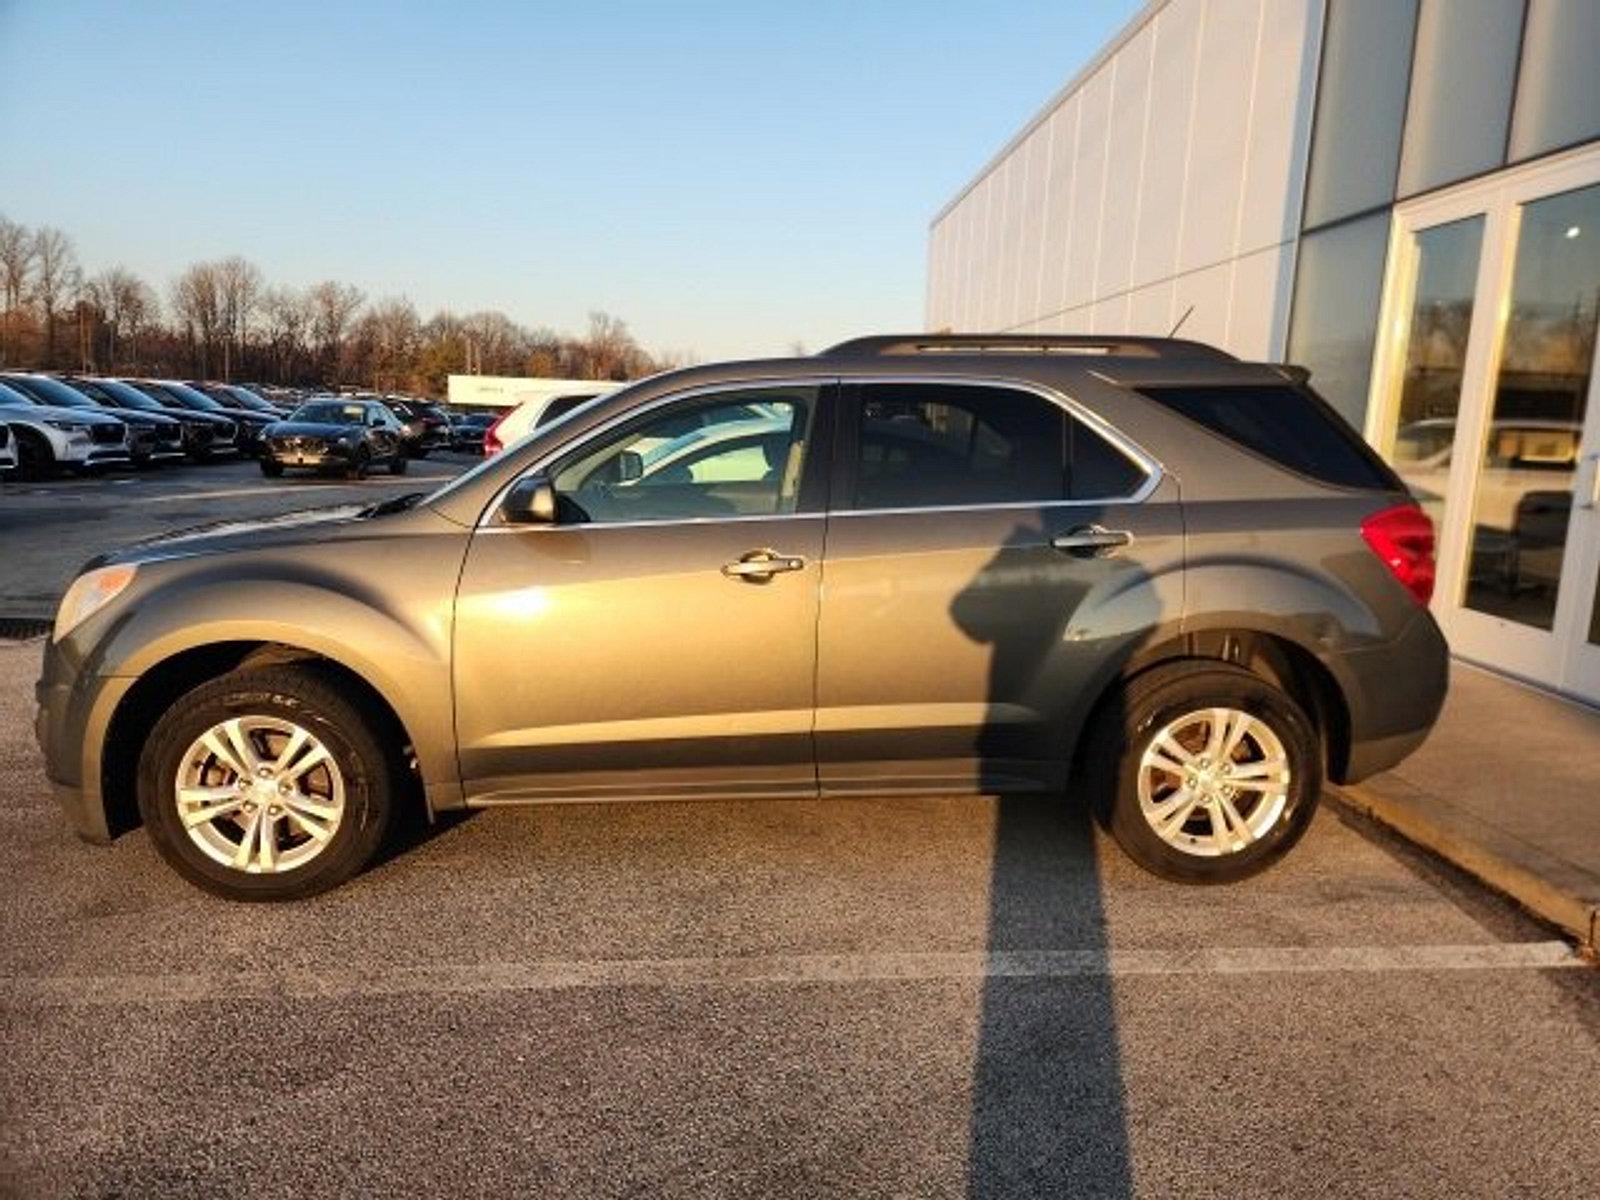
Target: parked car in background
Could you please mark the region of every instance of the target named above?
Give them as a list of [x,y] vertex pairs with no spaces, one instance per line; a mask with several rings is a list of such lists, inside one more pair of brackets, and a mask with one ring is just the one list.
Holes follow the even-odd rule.
[[1446,694],[1448,649],[1426,606],[1433,582],[1433,529],[1394,474],[1294,372],[1171,339],[914,335],[856,340],[814,357],[705,366],[652,377],[567,416],[431,494],[181,533],[104,556],[68,588],[44,654],[37,725],[49,777],[75,829],[100,842],[140,819],[165,861],[198,886],[241,900],[299,898],[339,884],[372,860],[398,814],[548,801],[1028,793],[1087,800],[1133,860],[1168,879],[1215,884],[1244,878],[1280,860],[1310,826],[1326,776],[1345,783],[1396,765],[1427,736]]
[[15,439],[11,432],[9,425],[0,418],[0,478],[9,476],[18,466],[15,445]]
[[227,417],[236,424],[238,449],[242,454],[253,455],[258,451],[261,431],[276,418],[252,409],[226,405],[178,380],[126,380],[160,400],[196,411],[216,413]]
[[404,427],[407,452],[412,458],[425,458],[431,451],[450,448],[450,422],[447,414],[436,405],[422,401],[384,396],[381,401],[398,417]]
[[80,473],[130,463],[126,423],[106,412],[42,405],[32,396],[11,386],[0,377],[0,416],[8,425],[15,443],[18,476],[31,479],[44,478],[64,469]]
[[551,425],[590,401],[615,391],[619,385],[605,385],[591,392],[579,392],[526,400],[500,416],[486,432],[484,452],[488,457],[497,454],[530,432]]
[[183,458],[182,425],[171,417],[135,409],[116,408],[109,410],[92,398],[60,379],[39,374],[6,374],[0,377],[15,390],[28,396],[37,404],[54,408],[105,412],[126,424],[128,459],[136,468]]
[[393,412],[380,402],[329,397],[305,403],[286,419],[268,426],[263,435],[259,466],[264,476],[280,477],[289,466],[320,471],[336,470],[352,478],[363,478],[373,466],[384,465],[394,476],[405,473],[408,463],[403,426]]
[[163,403],[155,397],[122,380],[74,376],[67,378],[73,387],[110,409],[143,411],[177,419],[182,428],[183,451],[192,462],[204,462],[219,455],[231,455],[237,452],[237,424],[222,414],[200,411]]
[[455,451],[480,454],[484,453],[486,432],[497,418],[493,414],[475,413],[455,415],[450,423],[450,448]]
[[270,402],[254,390],[238,384],[187,381],[187,385],[211,397],[225,406],[245,408],[275,419],[281,419],[293,410]]

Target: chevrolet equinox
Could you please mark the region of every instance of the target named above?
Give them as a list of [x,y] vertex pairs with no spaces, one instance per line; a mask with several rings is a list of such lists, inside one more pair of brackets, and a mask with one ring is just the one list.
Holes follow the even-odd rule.
[[703,366],[653,377],[588,403],[431,494],[166,535],[92,561],[64,595],[43,662],[37,729],[55,791],[78,833],[99,842],[142,822],[165,861],[197,885],[239,900],[306,897],[358,873],[409,805],[427,814],[516,803],[1033,792],[1082,796],[1133,860],[1171,880],[1236,881],[1279,859],[1308,828],[1325,777],[1350,782],[1397,763],[1426,737],[1446,692],[1447,648],[1426,607],[1433,582],[1433,529],[1394,474],[1288,366],[1244,363],[1205,345],[1168,339],[931,335],[856,339],[814,357]]

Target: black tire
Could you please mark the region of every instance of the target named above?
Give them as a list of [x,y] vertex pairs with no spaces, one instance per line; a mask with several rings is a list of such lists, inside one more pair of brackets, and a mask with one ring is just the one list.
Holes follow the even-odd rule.
[[58,468],[52,447],[46,439],[34,431],[13,426],[18,461],[15,475],[22,480],[40,480],[48,478],[55,474]]
[[388,469],[391,475],[397,476],[406,474],[408,467],[408,460],[404,453],[397,451],[390,460]]
[[366,446],[359,446],[356,451],[354,457],[346,470],[346,478],[353,480],[360,480],[366,478],[370,468],[371,454]]
[[[1291,696],[1247,670],[1226,663],[1189,661],[1156,667],[1134,678],[1101,706],[1087,733],[1089,779],[1099,818],[1134,862],[1160,877],[1184,883],[1214,884],[1238,881],[1262,871],[1282,858],[1304,834],[1314,815],[1322,787],[1322,746],[1315,726]],[[1185,715],[1214,707],[1236,709],[1260,720],[1281,741],[1290,770],[1286,801],[1276,821],[1249,845],[1212,857],[1185,851],[1161,838],[1141,809],[1138,786],[1141,757],[1162,730]],[[1192,821],[1207,829],[1210,818],[1199,812]],[[1253,810],[1241,808],[1248,820]]]
[[259,459],[259,465],[262,475],[271,478],[280,478],[284,472],[284,468],[281,463],[265,458]]
[[[281,666],[239,671],[203,684],[179,698],[158,722],[143,747],[138,768],[138,803],[145,827],[163,859],[188,881],[220,896],[243,901],[274,901],[306,898],[345,882],[369,863],[383,843],[393,819],[401,778],[395,752],[382,743],[376,723],[313,668]],[[188,748],[211,727],[234,716],[279,716],[307,728],[326,746],[345,780],[344,816],[324,849],[302,865],[277,874],[252,874],[215,862],[193,842],[184,828],[173,791],[181,760]]]
[[411,449],[410,456],[417,459],[425,459],[430,452],[429,448],[424,445],[418,444]]
[[186,451],[186,456],[190,462],[198,465],[205,464],[212,461],[213,457],[212,451],[208,448],[195,448]]

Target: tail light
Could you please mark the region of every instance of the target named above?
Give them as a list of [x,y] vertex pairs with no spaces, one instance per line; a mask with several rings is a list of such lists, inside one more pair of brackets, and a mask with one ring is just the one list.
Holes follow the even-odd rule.
[[1430,602],[1435,582],[1435,536],[1432,520],[1416,505],[1400,505],[1371,514],[1361,523],[1361,534],[1366,543],[1417,601],[1424,606]]
[[487,429],[484,436],[484,453],[485,457],[491,456],[500,452],[504,449],[504,444],[498,435],[498,431],[501,425],[515,409],[510,409],[501,414]]

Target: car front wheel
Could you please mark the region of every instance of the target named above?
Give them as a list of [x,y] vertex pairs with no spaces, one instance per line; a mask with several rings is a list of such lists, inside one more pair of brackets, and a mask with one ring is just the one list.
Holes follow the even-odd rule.
[[1136,677],[1103,708],[1090,735],[1091,775],[1103,821],[1129,856],[1156,875],[1185,883],[1226,883],[1246,878],[1278,861],[1302,837],[1316,810],[1322,783],[1320,740],[1312,723],[1293,698],[1260,677],[1231,664],[1187,662],[1158,667]]
[[179,698],[154,727],[139,759],[138,796],[143,822],[162,857],[188,881],[230,899],[259,901],[296,899],[316,894],[349,879],[369,862],[387,834],[399,782],[395,756],[382,742],[374,722],[313,669],[289,666],[240,671],[207,683]]

